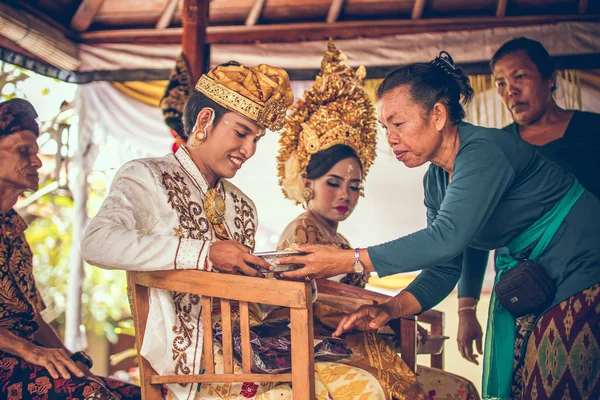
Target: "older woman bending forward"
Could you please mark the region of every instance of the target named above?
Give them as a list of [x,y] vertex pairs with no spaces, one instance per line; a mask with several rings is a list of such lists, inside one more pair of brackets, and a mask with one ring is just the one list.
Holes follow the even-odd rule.
[[[507,246],[509,252],[499,263],[497,282],[512,268],[523,270],[520,260],[531,259],[539,266],[534,284],[546,278],[555,292],[549,291],[548,300],[528,313],[534,331],[542,329],[544,318],[562,307],[578,304],[579,313],[573,314],[575,331],[562,340],[524,340],[522,354],[525,366],[523,398],[530,398],[537,388],[531,381],[543,379],[546,386],[553,386],[549,376],[556,378],[568,373],[572,378],[562,388],[550,388],[548,397],[568,394],[575,398],[599,398],[598,365],[589,362],[590,368],[578,368],[582,360],[595,360],[600,356],[597,306],[600,270],[600,200],[582,188],[573,176],[536,152],[535,148],[514,135],[465,123],[462,105],[471,98],[473,92],[461,70],[456,68],[448,54],[443,52],[433,62],[408,65],[393,72],[383,81],[377,92],[379,121],[386,130],[388,142],[399,161],[412,168],[431,162],[424,179],[427,225],[425,229],[387,243],[360,250],[356,259],[353,251],[313,245],[299,248],[311,254],[303,257],[291,257],[279,261],[305,264],[305,268],[286,273],[286,277],[299,278],[304,276],[327,277],[353,271],[356,263],[362,263],[366,271],[375,271],[381,276],[422,269],[423,271],[408,288],[385,304],[363,307],[343,320],[336,331],[337,336],[353,328],[374,329],[395,317],[419,313],[434,306],[447,296],[457,283],[462,269],[462,255],[470,247],[488,250]],[[501,306],[494,296],[491,304],[484,362],[483,398],[510,398],[515,340],[515,317],[508,312],[511,298]],[[521,288],[514,301],[526,302]]]

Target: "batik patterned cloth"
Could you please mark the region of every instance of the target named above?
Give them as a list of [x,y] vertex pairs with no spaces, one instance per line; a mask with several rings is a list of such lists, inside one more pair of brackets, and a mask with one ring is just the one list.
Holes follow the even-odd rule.
[[[32,341],[39,326],[35,320],[37,313],[42,311],[45,306],[34,279],[32,263],[32,253],[24,234],[27,224],[13,209],[5,215],[0,215],[0,327],[21,338]],[[31,364],[18,357],[4,352],[0,353],[0,398],[17,399],[34,399],[38,400],[53,399],[140,399],[140,391],[138,387],[113,380],[106,380],[104,386],[89,378],[53,379],[45,368]]]
[[427,400],[480,400],[480,396],[473,383],[466,379],[457,375],[439,369],[418,365],[416,374],[419,382],[425,391]]
[[600,283],[593,286],[582,291],[553,307],[541,317],[534,328],[527,345],[523,371],[523,399],[600,399]]
[[533,323],[535,322],[535,315],[531,314],[516,319],[516,331],[513,364],[513,377],[511,387],[511,400],[520,400],[522,396],[522,384],[523,380],[522,376],[523,372],[523,360],[521,360],[522,347],[526,336],[533,327]]
[[38,324],[35,320],[36,313],[42,311],[45,307],[41,296],[36,286],[33,274],[32,253],[24,234],[27,224],[13,209],[5,215],[0,214],[0,328],[8,329],[12,333],[24,339],[33,340],[33,336],[38,328]]
[[86,377],[80,378],[64,379],[53,379],[45,368],[28,363],[20,358],[0,352],[0,389],[1,397],[11,400],[133,400],[141,398],[140,388],[136,386],[109,378],[99,378],[100,382]]

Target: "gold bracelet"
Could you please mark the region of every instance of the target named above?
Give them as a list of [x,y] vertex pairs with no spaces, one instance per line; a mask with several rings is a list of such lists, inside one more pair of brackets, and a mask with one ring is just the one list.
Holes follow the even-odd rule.
[[476,311],[476,305],[472,305],[474,306],[466,306],[458,308],[458,311],[459,313],[465,311]]
[[392,297],[398,305],[399,307],[399,314],[392,319],[395,319],[400,318],[402,314],[402,311],[403,307],[398,298],[399,297],[393,296]]

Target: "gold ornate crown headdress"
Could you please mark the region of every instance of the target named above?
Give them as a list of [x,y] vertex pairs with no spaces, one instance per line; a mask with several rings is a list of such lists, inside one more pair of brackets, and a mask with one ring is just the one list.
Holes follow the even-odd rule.
[[231,111],[238,113],[273,131],[279,131],[284,125],[287,109],[293,102],[293,96],[290,85],[289,77],[285,70],[262,64],[250,69],[240,64],[218,66],[207,74],[201,76],[195,87],[199,91],[220,105]]
[[331,39],[321,65],[321,70],[311,88],[305,91],[303,97],[292,107],[279,141],[278,168],[279,183],[285,196],[299,204],[303,202],[301,194],[304,185],[302,177],[310,160],[312,155],[338,144],[343,144],[352,148],[360,159],[363,170],[363,181],[375,158],[377,137],[375,112],[372,102],[363,87],[366,71],[363,65],[355,70],[340,63],[347,58],[336,47]]

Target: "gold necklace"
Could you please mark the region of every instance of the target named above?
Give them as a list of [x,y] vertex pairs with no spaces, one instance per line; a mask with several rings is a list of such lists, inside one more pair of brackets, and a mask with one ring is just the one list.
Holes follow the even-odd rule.
[[[209,188],[206,193],[203,202],[204,211],[209,221],[213,226],[217,226],[223,224],[225,212],[225,202],[224,198],[218,189],[214,188]],[[193,159],[188,150],[184,146],[180,147],[193,162]],[[208,188],[209,185],[207,180],[197,166],[197,167]],[[202,190],[199,186],[200,192],[202,192]]]
[[214,188],[211,188],[207,190],[203,203],[206,215],[209,220],[213,225],[217,225],[222,224],[224,220],[225,210],[225,201],[219,190]]

